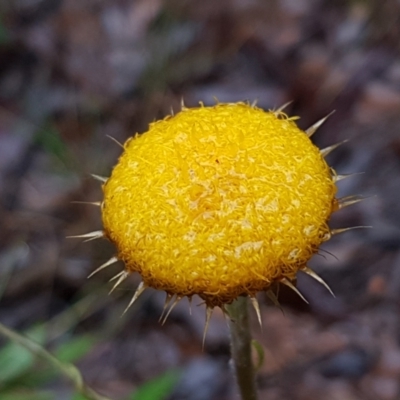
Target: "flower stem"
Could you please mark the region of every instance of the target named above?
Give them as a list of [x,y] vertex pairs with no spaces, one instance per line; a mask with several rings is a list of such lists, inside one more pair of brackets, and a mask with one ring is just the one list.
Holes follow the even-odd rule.
[[257,396],[255,380],[255,372],[251,355],[251,338],[249,325],[248,302],[248,298],[244,296],[241,296],[229,305],[226,306],[230,319],[229,323],[231,336],[231,356],[234,364],[234,368],[238,385],[242,400],[257,400]]

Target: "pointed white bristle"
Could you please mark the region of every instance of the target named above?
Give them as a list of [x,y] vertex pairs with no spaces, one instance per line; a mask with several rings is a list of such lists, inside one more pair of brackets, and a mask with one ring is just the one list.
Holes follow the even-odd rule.
[[363,174],[363,172],[358,172],[360,173],[343,174],[333,175],[333,180],[335,183],[348,178],[359,175]]
[[262,329],[262,322],[260,310],[259,304],[257,299],[255,298],[257,297],[250,297],[251,302],[254,309],[256,313],[259,324],[261,329]]
[[166,294],[166,298],[164,302],[164,305],[158,322],[161,322],[163,318],[165,312],[171,301],[173,297],[171,294],[167,293]]
[[120,273],[116,276],[119,277],[119,278],[112,288],[109,293],[109,295],[113,293],[116,288],[124,281],[126,280],[130,273],[125,270],[124,270],[122,274]]
[[109,178],[101,176],[95,174],[91,174],[92,177],[97,180],[103,183],[106,183]]
[[114,257],[112,257],[106,262],[96,269],[96,270],[89,274],[88,279],[95,275],[97,273],[109,266],[115,263],[119,260],[115,255]]
[[285,285],[294,291],[304,302],[308,304],[308,302],[297,288],[286,278],[282,278],[279,282]]
[[100,231],[96,231],[90,232],[86,234],[79,235],[67,236],[67,238],[71,238],[88,239],[83,242],[86,242],[100,238],[104,237],[104,232],[99,230]]
[[106,136],[110,139],[120,147],[123,149],[124,149],[124,147],[122,143],[121,143],[115,138],[107,134]]
[[306,267],[301,270],[311,277],[321,284],[330,292],[333,297],[336,297],[331,289],[327,283],[318,275],[311,269],[307,267]]
[[169,316],[172,311],[182,298],[182,296],[177,296],[175,300],[166,314],[161,324],[162,325],[164,325]]
[[192,315],[192,296],[190,296],[188,297],[189,307],[189,314]]
[[109,278],[109,282],[112,282],[119,278],[121,276],[126,274],[126,272],[127,271],[123,270],[117,274],[110,279]]
[[293,100],[289,101],[285,103],[281,106],[275,111],[274,112],[275,115],[279,115],[282,111],[292,103],[293,103]]
[[131,300],[128,305],[124,311],[122,315],[124,315],[134,303],[144,291],[147,288],[144,282],[140,282]]
[[357,196],[346,196],[348,197],[338,198],[337,200],[338,208],[341,209],[360,202],[364,200],[365,200],[365,198]]
[[206,316],[205,325],[203,333],[202,345],[203,351],[204,349],[206,335],[208,330],[211,317],[213,312],[213,308],[208,306],[206,308]]
[[371,226],[355,226],[351,227],[338,229],[333,229],[330,231],[331,235],[335,235],[349,231],[356,229],[371,228],[373,227]]
[[320,150],[321,155],[324,157],[325,157],[331,153],[333,151],[345,143],[349,141],[347,139],[343,141],[327,147],[323,149]]
[[333,111],[326,116],[318,121],[306,130],[305,133],[306,133],[308,137],[312,137],[312,136],[324,123],[335,111]]
[[98,201],[99,202],[94,202],[78,201],[72,201],[72,203],[77,204],[91,205],[96,206],[101,206],[102,202]]

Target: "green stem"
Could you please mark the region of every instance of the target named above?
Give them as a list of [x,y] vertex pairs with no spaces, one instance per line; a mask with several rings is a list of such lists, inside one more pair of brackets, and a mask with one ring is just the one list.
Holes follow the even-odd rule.
[[52,355],[37,343],[25,337],[0,323],[0,334],[4,336],[23,347],[36,356],[46,361],[73,383],[77,391],[89,400],[110,400],[110,399],[97,393],[84,383],[81,373],[74,365],[61,362]]
[[228,306],[226,308],[230,317],[229,323],[231,336],[231,355],[233,360],[235,372],[242,400],[257,400],[257,396],[255,380],[255,373],[251,355],[251,339],[249,323],[248,304],[248,297],[241,296]]

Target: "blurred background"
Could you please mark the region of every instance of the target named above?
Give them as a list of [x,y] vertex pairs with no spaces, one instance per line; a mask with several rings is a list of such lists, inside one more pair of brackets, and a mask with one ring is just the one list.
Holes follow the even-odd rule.
[[[373,229],[356,230],[333,237],[310,263],[335,291],[335,299],[317,282],[299,273],[297,285],[311,304],[307,305],[289,291],[280,289],[281,310],[268,302],[261,293],[263,331],[252,314],[253,335],[264,348],[265,360],[259,371],[260,400],[276,400],[392,400],[400,397],[400,4],[399,0],[1,0],[0,13],[0,321],[40,343],[63,361],[76,363],[91,387],[113,399],[228,400],[237,398],[230,373],[228,331],[222,314],[214,312],[203,352],[201,344],[206,310],[195,299],[191,316],[186,300],[176,307],[163,327],[158,322],[165,296],[149,289],[126,315],[120,317],[138,282],[134,277],[108,297],[109,280],[122,265],[110,267],[87,281],[87,275],[113,255],[113,247],[105,241],[84,242],[64,237],[101,229],[99,209],[72,201],[100,201],[102,188],[89,174],[108,175],[122,150],[107,135],[122,142],[137,132],[144,132],[150,122],[179,110],[182,97],[187,106],[225,102],[258,100],[258,106],[269,110],[291,101],[286,113],[300,116],[299,125],[305,129],[335,109],[334,113],[314,137],[321,148],[346,139],[350,140],[327,158],[339,174],[363,172],[339,183],[339,196],[360,194],[369,198],[336,214],[330,223],[333,228],[372,224]],[[44,363],[4,339],[0,340],[0,399],[5,400],[80,399],[69,383]]]

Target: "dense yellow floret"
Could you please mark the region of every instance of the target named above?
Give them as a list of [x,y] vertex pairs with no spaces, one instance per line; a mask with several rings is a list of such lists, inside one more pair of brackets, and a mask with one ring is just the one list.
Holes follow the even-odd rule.
[[200,295],[211,307],[229,303],[242,294],[253,296],[259,291],[265,290],[274,282],[284,278],[293,279],[297,271],[303,268],[322,242],[329,236],[328,220],[333,210],[336,190],[331,170],[319,151],[293,121],[281,113],[267,112],[243,103],[184,109],[176,115],[151,124],[147,133],[126,141],[123,153],[104,187],[102,213],[105,235],[117,246],[118,258],[123,260],[129,272],[137,271],[141,274],[145,285],[181,296]]

